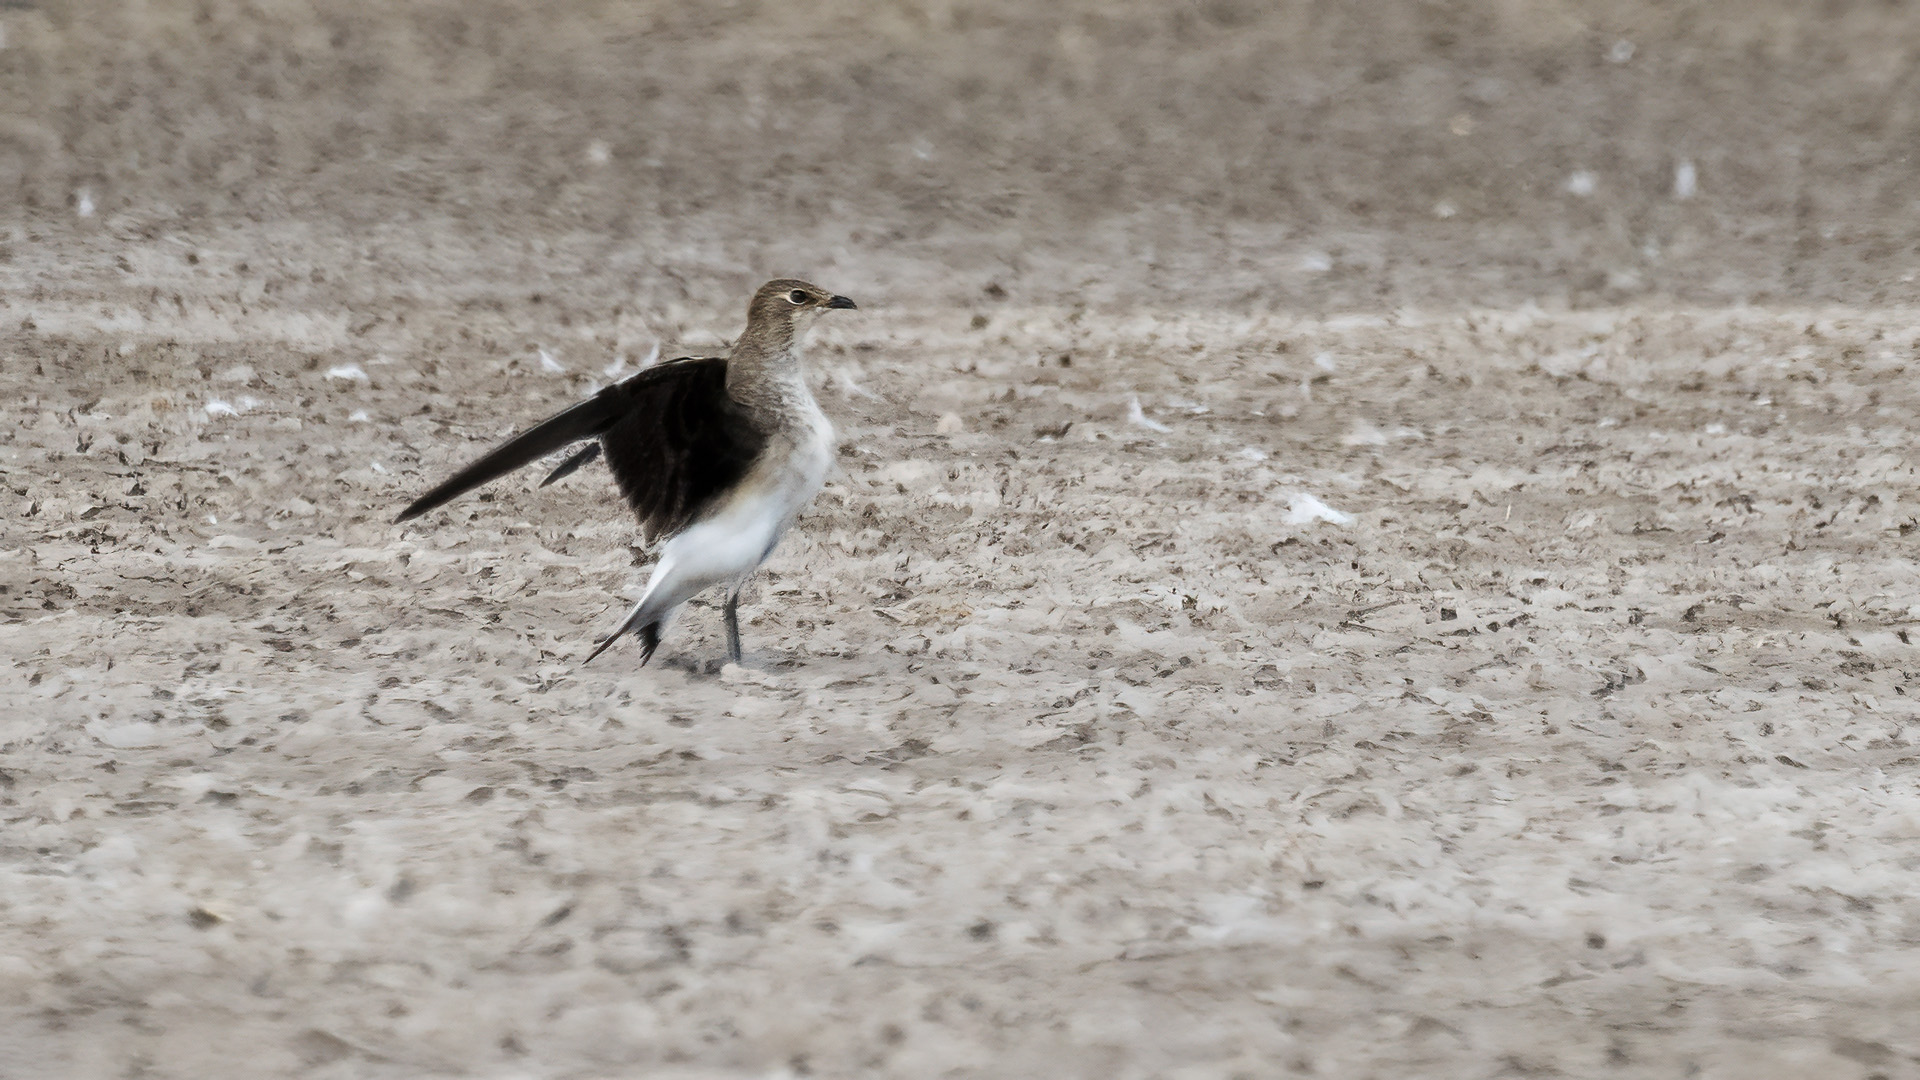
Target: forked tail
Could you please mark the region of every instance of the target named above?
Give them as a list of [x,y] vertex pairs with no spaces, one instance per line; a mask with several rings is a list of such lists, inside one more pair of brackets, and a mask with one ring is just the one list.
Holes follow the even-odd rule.
[[[644,667],[656,650],[660,641],[661,621],[655,620],[640,626],[637,630],[643,649],[639,666]],[[603,652],[628,631],[631,626],[631,619],[601,641],[582,663],[583,667]]]

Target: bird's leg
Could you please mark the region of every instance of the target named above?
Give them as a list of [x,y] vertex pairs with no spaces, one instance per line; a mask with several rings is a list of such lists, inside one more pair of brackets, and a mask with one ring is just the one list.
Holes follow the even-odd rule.
[[743,656],[739,632],[738,613],[739,589],[729,592],[724,609],[724,620],[727,637],[729,660],[735,664],[742,663]]

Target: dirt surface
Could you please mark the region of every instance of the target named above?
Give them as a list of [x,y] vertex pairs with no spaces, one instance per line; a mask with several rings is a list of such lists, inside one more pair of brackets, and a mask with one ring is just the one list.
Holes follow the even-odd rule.
[[[377,17],[350,6],[0,7],[0,184],[0,583],[0,1077],[1497,1076],[1889,1078],[1920,1075],[1920,750],[1915,750],[1920,484],[1908,462],[1920,341],[1911,168],[1913,13],[1893,6],[1414,5],[1387,15],[1223,2],[1026,11],[1009,5],[579,7],[425,4]],[[748,664],[722,668],[717,609],[690,608],[646,670],[627,646],[578,666],[643,581],[646,557],[602,470],[538,491],[535,472],[401,527],[395,509],[483,446],[650,358],[722,348],[754,283],[799,272],[862,302],[818,334],[810,360],[843,445],[837,474],[742,606]]]

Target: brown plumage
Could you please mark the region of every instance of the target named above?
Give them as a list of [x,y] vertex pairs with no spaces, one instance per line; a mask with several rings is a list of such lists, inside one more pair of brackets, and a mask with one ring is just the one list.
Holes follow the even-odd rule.
[[[711,584],[731,584],[726,610],[730,658],[740,660],[736,605],[740,589],[819,486],[831,457],[831,428],[811,396],[799,365],[805,330],[825,310],[854,308],[854,302],[797,279],[777,279],[761,286],[749,306],[747,327],[726,358],[681,358],[649,368],[551,417],[486,454],[410,504],[397,519],[410,520],[502,475],[583,440],[594,441],[552,470],[542,487],[603,456],[648,539],[668,538],[643,599],[623,625],[588,657],[589,661],[629,629],[642,633],[643,665],[655,649],[662,624],[685,599]],[[704,531],[691,544],[674,544],[696,528]]]

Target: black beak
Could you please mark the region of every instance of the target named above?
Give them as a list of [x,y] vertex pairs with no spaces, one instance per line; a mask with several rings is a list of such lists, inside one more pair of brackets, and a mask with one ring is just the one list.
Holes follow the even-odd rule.
[[842,295],[833,295],[826,305],[828,309],[857,309],[857,304],[851,299]]

